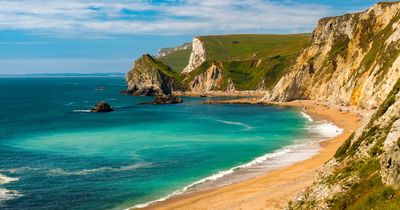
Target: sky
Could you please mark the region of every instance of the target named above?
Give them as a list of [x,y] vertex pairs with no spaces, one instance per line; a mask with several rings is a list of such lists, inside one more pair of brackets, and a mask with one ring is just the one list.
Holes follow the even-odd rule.
[[271,33],[275,34],[312,32],[319,18],[364,10],[379,1],[371,0],[255,0],[0,0],[0,74],[64,73],[91,73],[114,72],[127,72],[132,65],[134,60],[145,53],[155,54],[159,48],[176,46],[191,41],[194,36],[216,34],[257,33]]

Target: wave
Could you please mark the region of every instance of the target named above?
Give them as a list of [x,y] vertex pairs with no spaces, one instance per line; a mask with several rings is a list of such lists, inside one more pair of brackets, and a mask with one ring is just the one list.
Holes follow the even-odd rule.
[[321,122],[315,123],[315,124],[309,127],[310,131],[317,134],[318,135],[323,137],[324,138],[323,140],[329,139],[339,135],[343,133],[344,129],[340,128],[334,124],[329,122],[323,121]]
[[[22,194],[17,191],[13,190],[9,190],[4,188],[0,188],[0,205],[3,201],[8,200],[9,200],[22,196]],[[12,182],[20,180],[18,178],[8,177],[2,174],[0,174],[0,185],[3,185]]]
[[215,120],[217,121],[225,124],[232,125],[236,125],[244,127],[245,129],[242,130],[249,130],[255,128],[247,124],[240,122],[229,121],[223,120]]
[[0,206],[1,208],[1,204],[3,201],[10,200],[23,196],[24,195],[19,192],[14,190],[9,190],[4,188],[0,188]]
[[150,163],[139,163],[131,165],[123,166],[117,168],[111,167],[103,167],[91,169],[86,169],[74,171],[70,171],[59,168],[51,169],[48,171],[48,175],[55,176],[75,176],[88,175],[97,173],[110,172],[117,172],[130,171],[135,170],[139,168],[147,168],[152,166],[152,164]]
[[90,110],[73,110],[73,112],[78,113],[88,113],[92,111]]
[[304,112],[301,112],[302,116],[308,120],[308,121],[313,122],[314,121],[311,116]]
[[16,178],[8,177],[2,174],[0,174],[0,185],[6,184],[14,181],[18,181],[20,179]]

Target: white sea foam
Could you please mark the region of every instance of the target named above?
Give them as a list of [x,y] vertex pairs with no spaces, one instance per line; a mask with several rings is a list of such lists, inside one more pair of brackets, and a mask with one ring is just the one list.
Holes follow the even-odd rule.
[[255,128],[247,124],[240,122],[229,121],[223,120],[216,120],[219,122],[230,125],[236,125],[241,126],[245,128],[244,130],[249,130]]
[[90,110],[73,110],[73,112],[80,113],[88,113],[92,111]]
[[[3,201],[7,200],[14,199],[14,198],[22,196],[18,191],[10,190],[4,188],[0,188],[0,205]],[[3,185],[12,182],[20,180],[18,178],[8,177],[2,174],[0,174],[0,185]]]
[[103,167],[91,169],[86,169],[74,171],[70,171],[59,168],[50,169],[48,172],[49,175],[56,176],[73,176],[88,175],[97,173],[110,172],[117,172],[130,171],[135,170],[139,168],[147,168],[152,166],[152,164],[150,163],[138,163],[136,164],[118,167],[117,168],[111,167]]
[[9,190],[4,188],[0,188],[0,208],[2,202],[7,200],[11,200],[22,196],[22,194],[17,191],[13,190]]
[[[155,203],[163,201],[175,196],[183,194],[194,188],[205,183],[219,180],[228,176],[234,176],[235,172],[242,172],[237,174],[243,178],[240,179],[231,179],[237,182],[244,180],[243,175],[245,170],[253,170],[248,173],[253,174],[263,174],[269,170],[290,165],[303,160],[310,158],[318,153],[320,149],[318,142],[340,135],[343,131],[343,129],[336,126],[335,124],[324,121],[316,122],[308,115],[302,112],[304,117],[308,119],[312,123],[309,128],[311,134],[317,134],[318,141],[316,141],[310,137],[307,141],[301,141],[302,143],[288,146],[274,152],[258,157],[247,163],[217,173],[186,186],[179,190],[173,192],[165,197],[145,203],[136,205],[132,208],[143,208]],[[229,124],[242,125],[242,123],[225,121],[218,121]],[[222,186],[211,183],[211,188],[217,186]],[[231,181],[229,182],[225,182],[225,184],[229,184],[234,183]]]
[[2,174],[0,174],[0,185],[6,184],[10,182],[17,181],[20,179],[16,178],[8,177]]
[[313,122],[314,121],[311,116],[304,112],[301,112],[302,116],[308,120],[308,121]]
[[316,133],[321,136],[325,138],[325,139],[322,140],[325,140],[329,138],[332,138],[339,135],[343,133],[343,129],[336,126],[335,124],[324,121],[316,123],[309,128],[311,131],[312,132]]

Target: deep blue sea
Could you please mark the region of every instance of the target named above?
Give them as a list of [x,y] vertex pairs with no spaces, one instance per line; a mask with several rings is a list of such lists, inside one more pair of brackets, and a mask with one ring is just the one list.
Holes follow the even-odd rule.
[[[222,172],[247,163],[266,154],[276,154],[291,145],[304,141],[309,132],[310,123],[298,110],[271,106],[253,105],[206,105],[202,102],[209,99],[184,97],[184,103],[176,105],[142,105],[138,103],[151,101],[152,97],[137,97],[121,95],[120,91],[126,88],[124,78],[0,78],[0,209],[121,209],[141,204],[164,197],[206,177],[218,174]],[[91,113],[85,112],[102,99],[113,105],[115,111],[110,113]],[[102,85],[106,90],[97,90]],[[264,159],[258,161],[267,161],[268,157]]]

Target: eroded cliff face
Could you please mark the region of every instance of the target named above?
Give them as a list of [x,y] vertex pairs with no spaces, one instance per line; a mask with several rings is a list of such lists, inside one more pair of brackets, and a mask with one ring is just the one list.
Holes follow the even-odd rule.
[[326,163],[322,169],[314,184],[307,189],[290,205],[290,209],[387,209],[397,209],[400,205],[400,61],[400,2],[393,3],[378,3],[365,12],[338,17],[322,19],[313,34],[313,41],[310,46],[301,52],[290,72],[279,81],[273,92],[265,98],[271,100],[290,100],[303,98],[326,101],[337,104],[355,105],[360,107],[369,108],[377,107],[358,130],[354,132],[337,151],[333,159]]
[[129,71],[126,77],[128,88],[125,93],[133,95],[143,95],[147,96],[160,95],[166,95],[170,94],[173,90],[183,90],[182,86],[179,81],[179,75],[167,66],[161,62],[154,59],[149,55],[147,54],[142,56],[142,57],[135,61],[133,68]]
[[196,69],[197,68],[204,62],[206,61],[206,53],[203,44],[199,38],[194,38],[192,42],[192,51],[190,56],[189,63],[184,69],[182,73],[189,73]]
[[354,105],[365,108],[371,108],[378,107],[386,97],[400,76],[400,49],[400,24],[399,20],[400,3],[379,3],[364,12],[337,17],[325,18],[319,21],[313,35],[311,44],[300,53],[288,74],[281,79],[270,94],[264,98],[268,100],[287,101],[297,99],[307,99],[322,100],[336,104]]
[[191,91],[198,92],[205,92],[221,88],[222,80],[222,74],[220,70],[217,65],[214,62],[205,72],[198,75],[194,77],[194,78],[190,83],[189,87]]

